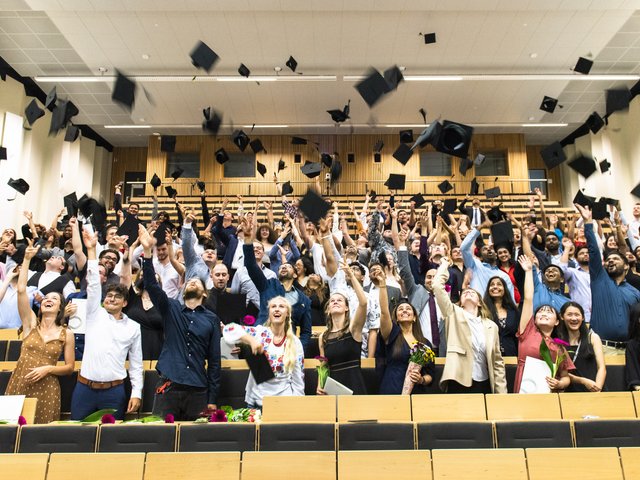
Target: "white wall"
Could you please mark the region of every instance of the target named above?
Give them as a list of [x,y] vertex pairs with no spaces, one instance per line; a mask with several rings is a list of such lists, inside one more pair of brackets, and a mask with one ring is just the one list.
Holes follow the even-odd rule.
[[[24,223],[23,210],[33,211],[35,221],[48,225],[63,207],[63,196],[75,191],[80,196],[86,193],[98,198],[107,196],[111,168],[112,154],[102,147],[97,147],[94,140],[80,137],[75,143],[64,142],[64,132],[60,132],[55,138],[48,135],[51,113],[45,109],[46,114],[37,121],[30,130],[23,128],[23,120],[24,110],[32,98],[25,95],[23,85],[8,76],[6,82],[0,81],[0,126],[2,145],[8,149],[8,161],[0,161],[0,228],[12,227],[17,230]],[[19,193],[13,202],[6,200],[15,197],[15,191],[6,185],[9,177],[16,178],[23,178],[30,184],[30,189],[24,197]]]

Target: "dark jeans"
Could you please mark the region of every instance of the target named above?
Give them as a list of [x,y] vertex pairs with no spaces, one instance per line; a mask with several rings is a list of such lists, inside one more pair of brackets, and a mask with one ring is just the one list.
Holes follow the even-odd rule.
[[[202,411],[206,409],[208,402],[208,393],[207,388],[200,388],[172,383],[169,387],[165,388],[164,393],[156,393],[154,397],[153,414],[163,418],[168,414],[173,414],[175,421],[192,421],[197,419]],[[167,380],[161,378],[157,385],[157,388],[161,387]]]
[[461,394],[476,393],[482,393],[486,394],[491,393],[491,385],[489,380],[478,382],[473,379],[471,387],[466,387],[451,379],[448,383],[447,393],[457,393]]
[[113,408],[117,410],[113,415],[117,420],[123,420],[127,404],[127,400],[125,392],[124,383],[111,388],[102,390],[92,389],[87,385],[77,382],[73,392],[71,404],[71,420],[82,420],[87,416],[99,410],[109,408]]

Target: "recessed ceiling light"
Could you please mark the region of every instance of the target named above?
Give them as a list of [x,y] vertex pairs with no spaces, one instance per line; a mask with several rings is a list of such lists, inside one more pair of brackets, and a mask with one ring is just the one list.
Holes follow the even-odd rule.
[[107,72],[108,70],[108,68],[100,66],[99,68],[98,66],[98,71],[103,74]]
[[144,60],[148,60],[150,59],[150,55],[145,53],[146,54],[142,54],[142,59]]
[[538,54],[534,52],[529,54],[530,58],[534,59],[537,58]]
[[282,67],[278,66],[276,66],[275,68],[274,66],[274,71],[276,72],[280,72],[282,71]]
[[141,122],[145,122],[145,118],[139,118],[140,123]]
[[158,132],[153,132],[152,135],[156,136],[160,136],[160,133]]
[[528,116],[528,121],[534,121],[535,119],[535,117],[534,116],[530,116],[529,118]]
[[406,70],[406,66],[399,66],[398,69],[402,72],[404,72]]

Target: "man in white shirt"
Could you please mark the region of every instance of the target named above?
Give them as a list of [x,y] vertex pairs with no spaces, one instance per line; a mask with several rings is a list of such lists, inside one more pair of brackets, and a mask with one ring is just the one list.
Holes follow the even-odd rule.
[[[120,284],[108,286],[103,308],[100,304],[101,290],[96,253],[97,234],[83,231],[83,237],[87,252],[87,293],[85,345],[82,365],[72,397],[71,408],[71,419],[79,420],[96,411],[107,408],[115,408],[115,419],[123,419],[125,413],[135,413],[140,407],[143,382],[142,354],[140,325],[127,317],[121,310],[127,305],[128,289]],[[129,357],[129,375],[131,383],[131,396],[127,403],[123,381],[128,374],[124,364]]]
[[173,299],[177,299],[181,296],[180,285],[180,276],[171,263],[168,245],[164,243],[161,245],[157,245],[155,255],[153,259],[153,264],[155,272],[160,276],[162,288],[169,298]]
[[49,258],[45,264],[45,271],[41,272],[29,271],[29,279],[27,285],[36,287],[43,296],[51,292],[56,292],[62,294],[64,298],[76,291],[76,289],[71,278],[67,273],[67,262],[63,256],[55,255]]

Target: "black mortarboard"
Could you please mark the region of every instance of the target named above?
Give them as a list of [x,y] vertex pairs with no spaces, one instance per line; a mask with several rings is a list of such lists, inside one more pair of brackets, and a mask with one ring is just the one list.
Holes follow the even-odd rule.
[[125,215],[124,222],[118,227],[117,231],[117,235],[121,236],[124,235],[128,236],[127,243],[130,246],[137,240],[138,236],[138,232],[139,220],[133,215]]
[[606,115],[610,115],[615,112],[620,111],[624,111],[628,110],[631,97],[629,89],[625,88],[623,89],[616,89],[606,90]]
[[559,141],[557,141],[540,150],[540,154],[547,168],[551,169],[561,164],[566,160],[566,156]]
[[387,84],[387,92],[397,89],[398,84],[404,81],[404,78],[402,72],[398,67],[395,65],[384,71],[383,75],[385,80]]
[[427,44],[432,44],[436,43],[436,33],[434,32],[430,33],[428,33],[424,34],[424,43]]
[[331,204],[325,200],[314,190],[310,188],[301,200],[299,206],[300,209],[311,222],[317,223],[321,218],[325,217],[327,213],[331,208]]
[[246,148],[250,142],[249,137],[241,130],[237,130],[232,133],[232,141],[243,153]]
[[92,214],[91,208],[91,204],[93,199],[86,194],[84,194],[78,199],[77,204],[78,209],[86,219]]
[[619,205],[619,201],[620,200],[606,197],[601,197],[600,201],[604,202],[606,205],[617,206]]
[[84,217],[87,218],[91,217],[93,225],[100,230],[106,221],[106,208],[104,204],[95,199],[90,197],[85,194],[78,201],[78,208]]
[[474,177],[471,182],[470,192],[469,195],[478,195],[479,191],[479,183],[478,183],[476,178]]
[[592,197],[584,195],[582,191],[578,190],[573,200],[573,203],[576,204],[580,205],[584,207],[592,207],[593,203],[595,203],[595,197]]
[[605,123],[601,116],[596,112],[594,111],[588,118],[586,122],[591,132],[595,134],[603,127]]
[[78,201],[76,193],[72,192],[71,194],[66,195],[63,199],[64,205],[67,211],[67,216],[76,216],[78,209]]
[[253,152],[257,154],[258,153],[262,151],[267,152],[262,143],[260,139],[254,139],[249,144]]
[[475,158],[473,162],[476,166],[481,166],[484,162],[486,157],[484,154],[478,153]]
[[210,107],[205,108],[207,109],[203,109],[204,120],[202,124],[202,129],[209,132],[214,135],[218,133],[220,126],[222,122],[222,116],[217,112]]
[[388,91],[389,87],[384,77],[376,69],[371,69],[366,78],[355,85],[355,88],[370,108],[374,106]]
[[593,203],[592,208],[592,218],[595,220],[602,220],[607,217],[607,203],[601,199],[597,202]]
[[331,175],[330,180],[332,184],[336,182],[340,179],[342,172],[342,166],[341,162],[337,159],[335,159],[332,163],[331,167],[330,168],[330,173]]
[[415,208],[420,208],[424,203],[425,205],[426,201],[421,193],[420,193],[413,195],[409,200],[410,202],[414,202],[415,204]]
[[61,101],[54,107],[51,119],[49,134],[57,134],[62,129],[66,127],[71,118],[79,113],[79,111],[73,103],[69,101]]
[[638,184],[630,193],[636,197],[640,198],[640,184]]
[[161,186],[162,183],[160,178],[158,177],[156,173],[154,173],[151,180],[150,179],[150,183],[154,189],[156,189]]
[[400,143],[400,144],[395,151],[392,156],[397,160],[403,165],[406,165],[410,159],[413,153],[411,149],[408,145],[404,143]]
[[224,301],[217,302],[215,314],[219,317],[221,322],[226,325],[230,323],[234,323],[241,324],[247,312],[246,306],[247,302],[245,293],[224,293]]
[[112,94],[112,100],[121,104],[131,110],[135,101],[135,93],[136,85],[134,81],[128,78],[119,71],[116,70],[117,77]]
[[278,163],[277,171],[279,172],[285,169],[287,166],[284,160],[282,159],[280,159]]
[[307,139],[301,137],[293,136],[291,138],[291,144],[294,145],[307,145]]
[[437,185],[438,188],[442,194],[445,194],[450,191],[453,190],[453,185],[447,180],[446,180]]
[[240,345],[241,350],[240,357],[245,359],[256,384],[260,384],[268,381],[274,378],[275,376],[271,367],[269,361],[264,353],[258,354],[253,354],[250,347],[243,344]]
[[330,154],[326,153],[322,153],[321,156],[321,161],[325,166],[330,167],[333,161],[333,159]]
[[496,223],[506,219],[507,217],[505,213],[500,208],[502,204],[493,207],[487,211],[487,217],[491,222]]
[[322,168],[322,164],[318,162],[311,162],[307,161],[302,167],[301,165],[301,171],[306,177],[310,178],[314,178],[320,175]]
[[390,174],[388,178],[385,182],[384,185],[388,187],[388,189],[393,190],[404,190],[405,186],[406,176],[403,174]]
[[291,185],[290,181],[288,181],[282,184],[281,193],[283,195],[288,195],[293,193],[293,188]]
[[485,189],[485,195],[487,199],[495,198],[500,197],[501,193],[500,187],[494,187],[489,189]]
[[262,163],[260,162],[256,162],[256,168],[258,172],[264,178],[267,171],[267,170],[266,166]]
[[295,60],[293,56],[290,56],[288,60],[285,63],[286,66],[294,72],[295,72],[298,64],[296,60]]
[[47,95],[44,106],[49,110],[52,111],[56,104],[57,100],[57,93],[55,85]]
[[215,153],[215,158],[218,163],[222,165],[223,164],[227,161],[229,160],[229,156],[224,148],[219,148]]
[[408,130],[403,130],[399,132],[400,142],[403,143],[410,143],[414,141],[413,132],[411,129],[406,129]]
[[506,247],[511,250],[514,240],[514,236],[513,227],[512,223],[508,221],[502,221],[493,224],[490,229],[494,248],[496,250],[500,247]]
[[380,139],[375,143],[374,148],[374,152],[376,153],[380,153],[384,146],[384,141],[381,139]]
[[175,151],[176,141],[176,136],[168,135],[164,135],[162,136],[161,137],[161,151],[164,152],[173,152]]
[[165,189],[168,197],[173,198],[175,198],[177,195],[177,190],[176,190],[171,186],[165,186]]
[[[388,267],[389,263],[386,250],[380,250],[377,257],[377,261],[384,267]],[[375,261],[375,256],[374,259]]]
[[203,181],[198,180],[196,183],[196,185],[198,188],[200,192],[204,192],[206,188],[206,183]]
[[25,116],[30,126],[34,124],[37,119],[41,118],[45,114],[44,110],[40,108],[38,104],[36,99],[34,97],[25,110]]
[[454,198],[448,198],[444,200],[443,205],[443,209],[442,211],[443,215],[447,215],[455,213],[455,212],[457,208],[457,200]]
[[249,78],[251,72],[250,71],[242,62],[238,69],[238,72],[241,76]]
[[176,168],[170,175],[173,179],[174,181],[181,177],[184,172],[184,169],[178,166]]
[[24,195],[28,191],[30,187],[28,183],[23,179],[22,178],[16,179],[10,178],[7,184],[14,189],[20,193]]
[[377,194],[375,190],[370,190],[369,195],[371,201],[375,201]]
[[573,70],[579,73],[587,75],[590,71],[592,67],[594,62],[593,61],[583,57],[579,57],[579,58]]
[[7,148],[5,147],[0,147],[0,160],[7,160]]
[[558,100],[554,98],[548,96],[544,96],[543,100],[539,108],[544,111],[549,113],[553,113],[558,103]]
[[193,65],[197,68],[201,68],[208,72],[212,69],[215,63],[219,60],[219,56],[207,45],[203,42],[199,41],[193,49],[190,54],[191,59]]
[[417,146],[424,147],[428,144],[437,145],[440,134],[442,130],[442,124],[438,121],[433,121],[430,125],[423,130],[414,144],[411,148],[414,151]]
[[570,167],[581,175],[586,179],[594,173],[595,173],[597,169],[596,162],[591,158],[581,154],[579,154],[575,159],[568,163]]
[[465,175],[468,170],[472,167],[473,163],[469,158],[464,158],[460,160],[459,170],[460,174]]
[[79,127],[74,125],[71,125],[67,127],[65,134],[64,141],[72,143],[73,142],[77,139],[80,133],[80,129]]
[[327,111],[331,116],[332,120],[337,123],[341,123],[345,121],[351,117],[349,117],[350,109],[350,99],[341,111],[336,109]]
[[154,235],[157,241],[156,246],[161,246],[166,244],[166,235],[168,228],[168,226],[166,222],[162,222],[160,223],[159,223]]
[[606,159],[605,159],[601,161],[600,160],[599,165],[601,173],[605,173],[609,171],[611,167],[611,166],[610,162]]
[[438,141],[435,147],[437,151],[461,158],[467,157],[473,131],[473,127],[451,121],[445,120],[442,126],[442,130],[438,138]]

